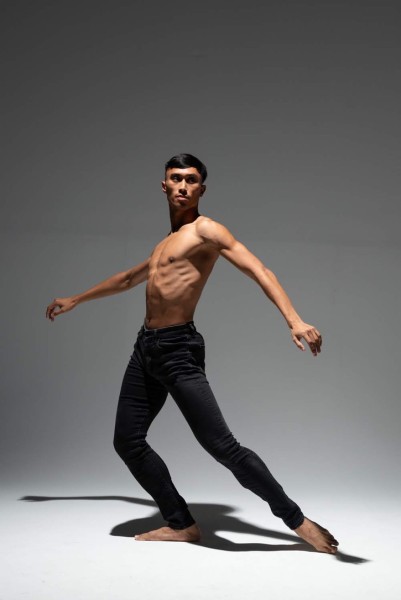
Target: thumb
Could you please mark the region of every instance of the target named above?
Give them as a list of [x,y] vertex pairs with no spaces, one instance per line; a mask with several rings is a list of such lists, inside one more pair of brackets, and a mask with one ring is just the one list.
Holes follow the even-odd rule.
[[298,348],[304,351],[305,351],[305,349],[304,345],[300,342],[296,336],[293,336],[293,340],[295,344],[296,344]]

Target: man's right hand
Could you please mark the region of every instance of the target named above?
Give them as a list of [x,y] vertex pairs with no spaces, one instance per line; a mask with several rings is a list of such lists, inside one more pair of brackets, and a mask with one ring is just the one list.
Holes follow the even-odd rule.
[[[75,297],[69,297],[67,298],[55,298],[51,304],[49,304],[46,310],[46,317],[52,321],[54,321],[54,318],[59,315],[69,311],[73,309],[78,303]],[[56,310],[57,307],[60,310]]]

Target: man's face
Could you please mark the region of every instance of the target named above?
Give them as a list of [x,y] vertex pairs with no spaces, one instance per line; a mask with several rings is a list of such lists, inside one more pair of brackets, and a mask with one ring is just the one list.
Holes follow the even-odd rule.
[[169,204],[175,207],[193,207],[197,206],[199,199],[203,194],[206,188],[201,181],[201,176],[197,169],[192,166],[187,168],[173,168],[167,169],[165,179],[162,183],[162,189],[167,195]]

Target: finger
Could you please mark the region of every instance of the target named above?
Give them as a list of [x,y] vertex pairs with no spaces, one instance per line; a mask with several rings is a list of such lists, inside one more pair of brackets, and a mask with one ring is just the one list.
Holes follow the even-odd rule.
[[306,332],[305,333],[310,336],[314,339],[318,337],[319,334],[318,333],[315,327],[311,326],[306,330]]
[[321,345],[322,339],[321,341],[321,336],[318,335],[316,339],[316,347],[318,352],[320,353],[321,351]]
[[315,348],[315,343],[310,331],[308,331],[304,333],[303,337],[307,343],[312,352],[314,352]]
[[305,340],[306,340],[311,351],[314,356],[318,355],[317,354],[317,348],[316,344],[314,340],[308,339],[305,335]]
[[56,299],[54,299],[48,306],[46,311],[46,315],[48,316],[52,310],[57,304]]
[[315,328],[314,332],[315,334],[315,343],[317,344],[318,350],[320,353],[320,349],[322,345],[322,337],[319,331]]
[[317,338],[314,333],[314,329],[307,331],[304,335],[304,337],[308,344],[313,354],[316,356],[319,351],[320,353],[320,348],[318,344]]
[[321,349],[320,348],[320,342],[318,337],[316,337],[314,341],[314,346],[318,354],[319,352],[320,354]]

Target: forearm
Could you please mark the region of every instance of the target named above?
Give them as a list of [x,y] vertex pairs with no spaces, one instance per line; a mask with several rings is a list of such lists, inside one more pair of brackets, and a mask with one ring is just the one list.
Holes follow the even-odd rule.
[[82,293],[72,296],[73,300],[78,304],[91,300],[115,294],[127,290],[130,286],[130,282],[126,272],[121,272],[114,275],[93,287]]
[[302,322],[301,318],[294,308],[287,294],[281,285],[274,273],[265,267],[264,267],[256,278],[256,280],[266,295],[278,308],[284,317],[289,327],[292,328],[297,323]]

